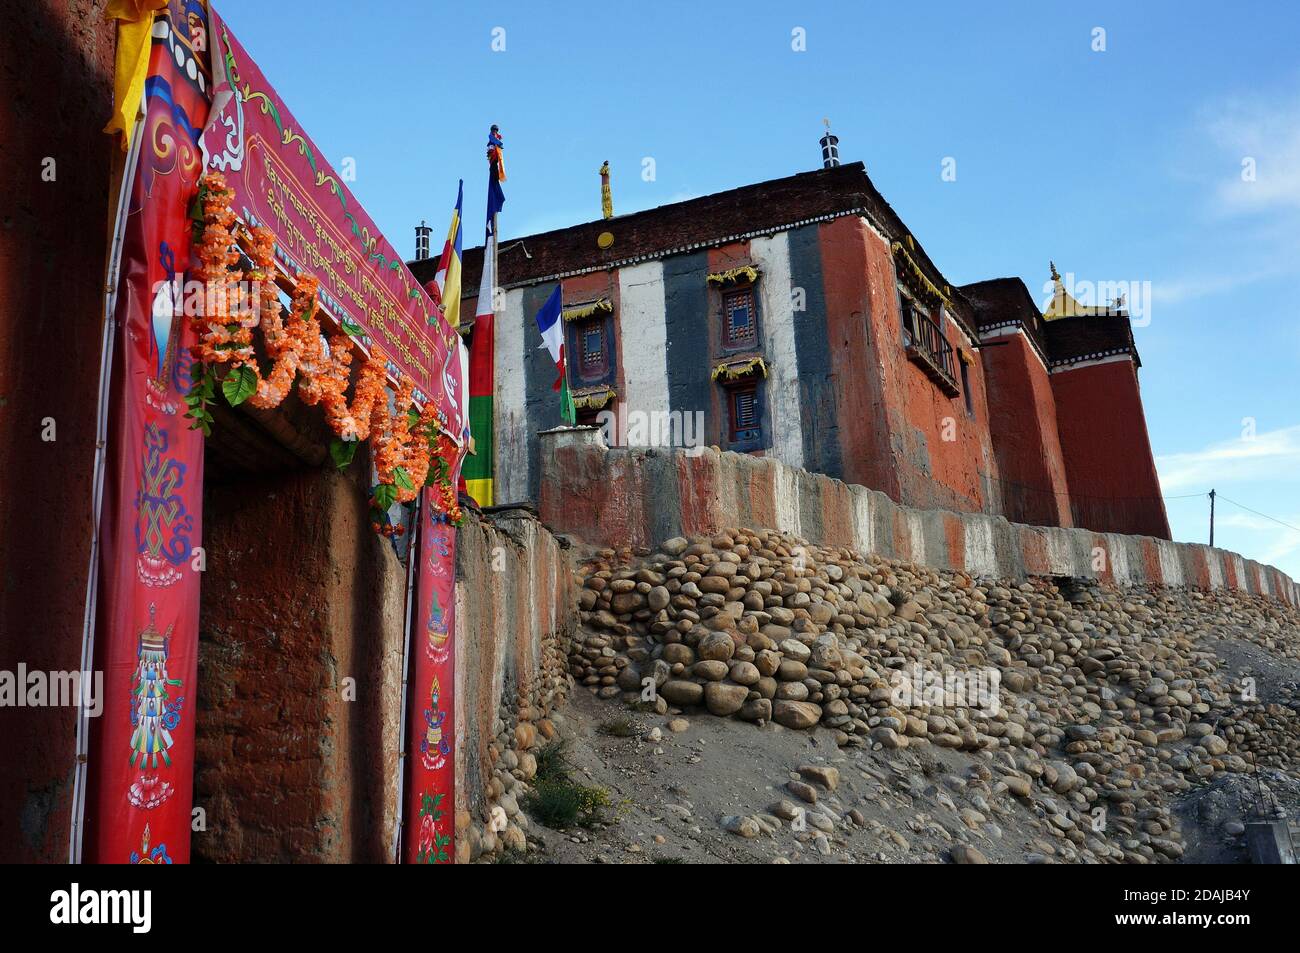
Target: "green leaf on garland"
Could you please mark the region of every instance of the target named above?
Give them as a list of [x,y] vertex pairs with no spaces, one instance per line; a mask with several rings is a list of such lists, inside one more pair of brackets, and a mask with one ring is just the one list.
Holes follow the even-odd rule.
[[191,230],[192,242],[196,245],[200,243],[206,226],[204,210],[204,202],[208,194],[208,188],[201,183],[196,192],[190,207],[188,215],[191,222]]
[[393,484],[378,484],[375,488],[373,496],[376,508],[385,513],[387,512],[396,501],[397,489]]
[[344,470],[353,462],[359,441],[346,441],[335,439],[330,442],[329,451],[334,463],[339,470]]
[[348,318],[343,318],[341,324],[342,329],[349,335],[355,337],[360,337],[365,335],[365,331],[360,325]]
[[393,475],[395,484],[403,490],[412,491],[416,488],[405,469],[401,467],[393,468]]
[[227,376],[222,383],[222,390],[227,400],[232,407],[237,406],[257,392],[257,375],[250,366],[242,366],[233,373]]

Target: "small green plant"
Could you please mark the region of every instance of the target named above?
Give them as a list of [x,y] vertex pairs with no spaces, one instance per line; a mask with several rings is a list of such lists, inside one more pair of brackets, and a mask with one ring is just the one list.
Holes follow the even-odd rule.
[[580,803],[577,787],[568,781],[554,781],[537,785],[535,790],[526,796],[524,807],[537,821],[550,828],[561,830],[576,826],[580,812]]
[[610,803],[608,792],[604,788],[579,785],[566,778],[541,782],[524,800],[524,807],[537,821],[552,829],[563,830],[576,826],[591,827],[603,819],[603,813]]
[[632,737],[638,733],[639,727],[636,721],[627,715],[619,715],[602,722],[599,726],[599,731],[603,734],[621,738]]
[[536,754],[536,770],[533,784],[538,785],[558,781],[567,781],[569,777],[569,766],[567,760],[567,742],[563,740],[557,740],[543,748]]
[[567,760],[567,742],[558,739],[537,753],[537,769],[533,779],[534,790],[523,798],[523,806],[537,821],[552,829],[563,830],[577,826],[590,827],[602,820],[605,811],[610,805],[609,793],[603,788],[578,784],[571,779],[571,768]]
[[601,819],[604,810],[610,806],[610,798],[607,790],[603,787],[574,785],[578,793],[580,809],[585,827]]

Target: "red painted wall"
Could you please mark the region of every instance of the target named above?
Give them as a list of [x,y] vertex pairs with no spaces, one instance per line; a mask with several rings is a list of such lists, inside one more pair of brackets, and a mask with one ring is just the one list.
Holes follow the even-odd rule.
[[[890,248],[858,218],[843,218],[823,226],[823,258],[828,310],[834,323],[852,319],[853,293],[865,276],[870,345],[864,352],[865,375],[858,366],[846,366],[840,384],[847,399],[843,428],[858,430],[862,457],[855,453],[857,470],[850,469],[846,452],[846,478],[883,491],[904,505],[974,512],[1000,513],[1001,501],[988,487],[996,485],[997,469],[989,428],[984,372],[977,359],[969,368],[974,414],[967,414],[963,393],[949,398],[905,355],[893,258]],[[945,318],[942,328],[952,346],[970,351],[970,345],[956,324]],[[837,360],[848,363],[851,359],[837,350]],[[946,430],[954,439],[944,440]],[[842,338],[852,341],[852,332]]]
[[823,286],[833,370],[836,377],[841,426],[839,432],[845,481],[880,490],[896,500],[901,498],[899,475],[894,463],[888,423],[890,415],[883,383],[882,353],[896,341],[870,317],[888,305],[895,282],[892,261],[871,251],[884,247],[861,218],[845,216],[819,226]]
[[1149,440],[1135,364],[1125,359],[1070,370],[1060,369],[1051,375],[1060,441],[1064,454],[1074,525],[1096,531],[1147,535],[1169,540],[1171,536]]
[[1033,525],[1073,527],[1064,456],[1059,438],[1056,405],[1049,373],[1023,332],[997,338],[980,351],[987,386],[993,445],[999,470],[1004,515],[1012,521]]

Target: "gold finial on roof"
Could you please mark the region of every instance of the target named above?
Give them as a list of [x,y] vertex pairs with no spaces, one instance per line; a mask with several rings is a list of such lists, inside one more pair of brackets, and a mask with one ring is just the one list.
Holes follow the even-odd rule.
[[[1067,288],[1053,262],[1049,261],[1052,285],[1052,300],[1043,315],[1044,322],[1065,318],[1085,317],[1112,314],[1111,305],[1098,306],[1081,304]],[[1073,276],[1071,275],[1069,284],[1073,287]]]
[[612,193],[610,182],[610,169],[608,160],[605,160],[599,171],[601,178],[602,206],[603,218],[608,219],[613,217]]

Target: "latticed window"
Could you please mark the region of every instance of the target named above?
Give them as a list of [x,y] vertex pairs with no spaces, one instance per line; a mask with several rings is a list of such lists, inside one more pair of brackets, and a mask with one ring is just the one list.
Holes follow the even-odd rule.
[[577,357],[576,376],[579,382],[589,383],[602,380],[610,369],[605,321],[599,317],[580,322],[574,330],[576,339],[578,353]]
[[579,387],[613,383],[614,365],[617,358],[616,349],[616,338],[610,314],[598,311],[593,315],[566,321],[566,353],[570,382]]
[[729,389],[729,398],[731,414],[731,442],[745,444],[756,443],[761,440],[761,419],[757,384],[738,385]]
[[601,328],[597,322],[589,322],[582,330],[582,360],[585,367],[596,367],[600,365],[603,359],[603,337]]
[[753,286],[742,287],[723,292],[723,331],[724,347],[731,348],[754,347],[757,341],[756,316],[754,305]]

